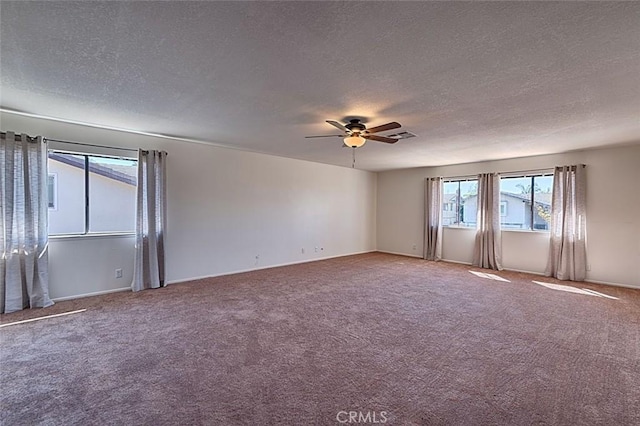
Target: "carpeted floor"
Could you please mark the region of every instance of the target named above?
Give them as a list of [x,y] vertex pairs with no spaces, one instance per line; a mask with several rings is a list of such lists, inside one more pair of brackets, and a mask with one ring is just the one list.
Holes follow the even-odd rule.
[[[378,253],[373,253],[178,284],[162,289],[137,293],[120,293],[59,303],[50,308],[2,315],[3,324],[28,318],[87,308],[86,312],[0,328],[0,358],[1,425],[85,425],[89,424],[154,425],[325,425],[349,423],[366,421],[398,425],[587,425],[640,424],[640,291],[581,283],[568,283],[520,273],[498,272]],[[533,280],[562,286],[551,288],[536,284]]]

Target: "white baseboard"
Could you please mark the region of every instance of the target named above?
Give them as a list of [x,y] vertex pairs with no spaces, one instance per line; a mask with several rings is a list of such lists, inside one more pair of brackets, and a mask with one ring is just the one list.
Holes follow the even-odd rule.
[[514,272],[525,273],[540,276],[544,276],[544,273],[539,272],[535,272],[526,270],[515,269],[511,268],[504,268],[504,270]]
[[361,254],[376,252],[378,250],[368,250],[346,254],[337,255],[291,262],[270,265],[231,271],[210,275],[167,281],[167,284],[174,284],[198,280],[242,273],[287,266],[313,262]]
[[[640,286],[637,286],[612,282],[597,280],[586,279],[584,282],[605,285],[609,286],[626,288],[635,289],[640,289]],[[512,268],[504,268],[505,271],[517,272],[521,273],[525,273],[538,276],[544,276],[544,273],[518,269]],[[418,258],[422,258],[419,256],[413,255],[405,253],[395,252],[383,250],[377,250],[378,252],[383,253]],[[471,262],[466,262],[448,259],[442,259],[443,262],[446,262],[471,266]]]
[[55,302],[70,300],[88,297],[101,295],[119,292],[127,291],[131,291],[131,286],[127,287],[120,288],[112,289],[100,291],[75,295],[60,297],[51,299]]
[[458,264],[470,266],[472,266],[472,264],[471,262],[467,262],[455,260],[446,259],[442,259],[443,262],[446,262]]
[[405,253],[397,252],[382,250],[374,250],[377,252],[388,254],[404,256],[409,257],[422,259],[422,256],[417,255],[413,254],[409,254]]
[[[367,251],[356,252],[348,254],[337,255],[278,264],[225,272],[217,274],[167,281],[167,284],[173,284],[236,274],[261,270],[279,267],[288,266],[319,261],[361,254],[376,252],[422,259],[422,257],[417,255],[381,250],[365,250]],[[108,294],[113,293],[127,291],[131,291],[131,286],[120,288],[68,296],[60,297],[51,299],[56,302]],[[639,290],[640,286],[636,286],[604,281],[587,279],[585,282],[610,286],[634,289]],[[543,273],[514,269],[506,268],[504,270],[530,274],[544,277]],[[447,262],[471,266],[472,263],[447,259],[442,259],[442,261]]]
[[610,282],[596,280],[586,279],[585,282],[604,285],[618,287],[640,290],[640,286],[636,286],[627,284],[625,284]]

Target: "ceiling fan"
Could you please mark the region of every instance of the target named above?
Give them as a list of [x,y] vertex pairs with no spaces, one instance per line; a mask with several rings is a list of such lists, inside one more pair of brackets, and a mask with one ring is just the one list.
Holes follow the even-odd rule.
[[360,119],[351,119],[348,124],[343,124],[337,121],[331,120],[326,120],[326,122],[344,132],[342,135],[335,135],[307,136],[305,138],[338,137],[342,137],[346,147],[357,148],[363,146],[367,140],[371,140],[381,142],[392,144],[397,142],[398,139],[377,135],[374,134],[377,133],[398,128],[402,125],[396,122],[392,122],[382,125],[368,128],[362,123]]

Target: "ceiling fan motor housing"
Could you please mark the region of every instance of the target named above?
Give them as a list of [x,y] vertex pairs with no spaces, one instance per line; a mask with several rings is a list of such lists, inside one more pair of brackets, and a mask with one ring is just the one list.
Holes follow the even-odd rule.
[[345,125],[345,127],[351,132],[355,132],[359,133],[365,131],[367,127],[363,124],[359,122],[361,121],[357,119],[353,119],[349,121],[351,122]]

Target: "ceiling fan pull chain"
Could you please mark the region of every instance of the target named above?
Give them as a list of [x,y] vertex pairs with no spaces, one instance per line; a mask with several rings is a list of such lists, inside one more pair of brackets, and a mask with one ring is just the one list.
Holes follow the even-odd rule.
[[356,148],[354,147],[352,147],[352,168],[355,168],[355,164],[356,160],[355,155]]

